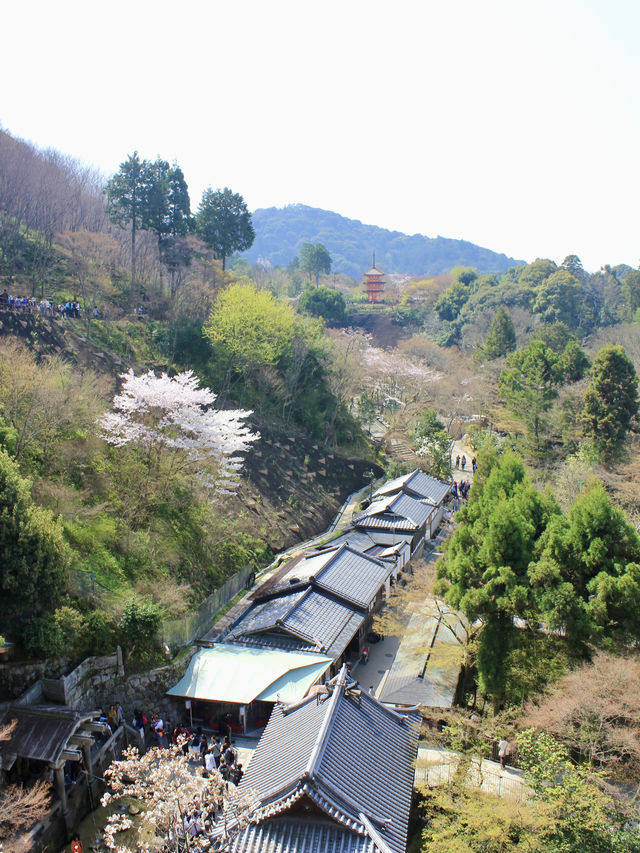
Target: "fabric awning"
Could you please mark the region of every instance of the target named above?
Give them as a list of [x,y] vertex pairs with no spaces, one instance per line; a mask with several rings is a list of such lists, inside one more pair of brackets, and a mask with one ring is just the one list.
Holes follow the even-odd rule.
[[332,663],[332,659],[323,655],[244,646],[239,644],[221,643],[209,649],[203,649],[193,657],[183,678],[166,692],[170,695],[203,700],[247,704],[254,700],[292,702],[302,698],[308,689]]

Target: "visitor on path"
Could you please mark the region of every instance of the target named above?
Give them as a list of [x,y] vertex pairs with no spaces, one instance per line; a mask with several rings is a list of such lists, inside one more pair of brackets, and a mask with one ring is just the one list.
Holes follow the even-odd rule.
[[509,752],[509,742],[503,737],[498,744],[498,756],[500,760],[501,767],[504,768]]
[[472,469],[473,473],[475,473],[477,469],[477,461],[475,455],[472,459]]
[[466,456],[463,455],[461,459],[461,468],[463,472],[465,470],[466,462]]
[[459,469],[460,463],[460,455],[458,455],[456,456],[455,465],[456,469]]

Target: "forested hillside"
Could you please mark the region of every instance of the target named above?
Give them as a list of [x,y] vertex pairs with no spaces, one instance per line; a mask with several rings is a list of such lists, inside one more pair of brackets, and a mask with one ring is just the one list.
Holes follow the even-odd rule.
[[278,208],[258,209],[252,214],[256,237],[251,249],[242,254],[253,263],[260,257],[274,266],[287,266],[298,254],[303,243],[321,243],[329,250],[333,261],[333,271],[359,279],[371,264],[372,252],[376,252],[376,263],[387,272],[403,273],[411,275],[435,275],[446,272],[458,265],[475,267],[479,272],[503,272],[518,262],[514,259],[466,241],[440,237],[430,238],[419,234],[407,235],[346,218],[335,213],[299,204]]
[[[5,556],[0,573],[0,634],[31,656],[82,658],[88,651],[109,651],[117,641],[143,665],[156,661],[155,633],[160,620],[184,614],[241,567],[261,568],[277,551],[327,527],[346,495],[362,484],[373,461],[370,446],[349,406],[352,385],[320,320],[305,316],[249,279],[223,269],[224,254],[252,235],[238,196],[230,191],[207,191],[195,217],[191,215],[187,184],[178,167],[130,156],[110,181],[58,151],[42,151],[0,132],[0,506],[13,520],[0,531]],[[220,206],[242,230],[225,242],[210,224]]]

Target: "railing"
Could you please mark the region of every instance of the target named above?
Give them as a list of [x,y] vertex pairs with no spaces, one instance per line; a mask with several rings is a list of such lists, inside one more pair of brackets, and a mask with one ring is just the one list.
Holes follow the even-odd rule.
[[197,637],[205,633],[211,628],[213,620],[217,613],[235,597],[242,589],[246,587],[254,571],[251,566],[245,566],[232,576],[194,611],[176,619],[162,621],[159,634],[163,642],[167,644],[171,649],[190,645]]

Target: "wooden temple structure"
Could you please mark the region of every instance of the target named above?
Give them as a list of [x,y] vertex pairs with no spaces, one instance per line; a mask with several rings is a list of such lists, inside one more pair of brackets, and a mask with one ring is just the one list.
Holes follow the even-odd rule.
[[385,284],[383,271],[376,268],[375,261],[375,254],[374,252],[372,266],[364,275],[363,286],[368,298],[369,303],[375,304],[384,292],[384,288]]

